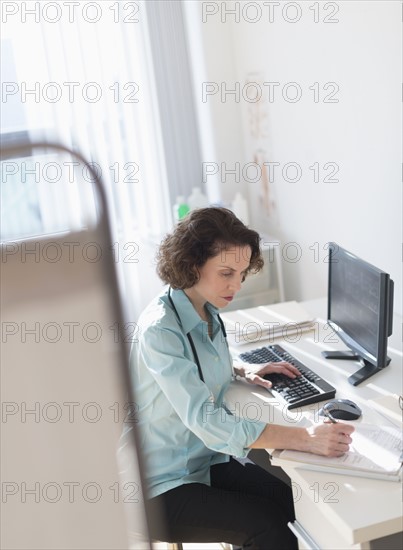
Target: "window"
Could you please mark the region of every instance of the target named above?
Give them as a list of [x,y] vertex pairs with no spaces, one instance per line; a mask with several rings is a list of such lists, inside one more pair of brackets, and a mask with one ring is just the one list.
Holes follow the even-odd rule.
[[[171,207],[177,194],[188,194],[193,186],[199,185],[201,176],[197,129],[193,110],[181,2],[82,2],[13,2],[3,14],[2,55],[2,117],[1,138],[3,144],[19,140],[59,142],[81,153],[100,173],[107,191],[115,241],[119,243],[121,250],[133,243],[150,241],[155,244],[172,225]],[[2,239],[12,239],[79,228],[93,208],[90,186],[66,185],[65,179],[58,178],[57,158],[51,155],[20,159],[7,159],[2,166]],[[140,282],[133,272],[133,266],[122,265],[125,293],[139,293]],[[149,264],[150,252],[143,254]]]

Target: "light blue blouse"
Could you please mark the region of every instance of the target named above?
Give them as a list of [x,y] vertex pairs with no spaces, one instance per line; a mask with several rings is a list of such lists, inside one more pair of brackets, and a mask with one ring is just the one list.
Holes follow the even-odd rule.
[[[131,354],[131,372],[136,404],[140,442],[146,470],[145,477],[150,498],[186,483],[196,482],[210,484],[209,470],[212,465],[228,461],[230,455],[245,457],[249,451],[248,446],[258,438],[266,424],[262,422],[242,419],[228,413],[225,408],[224,396],[232,378],[232,360],[217,316],[218,309],[207,303],[207,308],[211,314],[213,326],[212,339],[208,334],[207,323],[201,319],[183,290],[171,290],[171,296],[181,320],[180,324],[169,301],[167,288],[162,293],[153,300],[140,316],[138,343],[134,344]],[[203,372],[204,382],[200,378],[186,333],[191,333]]]

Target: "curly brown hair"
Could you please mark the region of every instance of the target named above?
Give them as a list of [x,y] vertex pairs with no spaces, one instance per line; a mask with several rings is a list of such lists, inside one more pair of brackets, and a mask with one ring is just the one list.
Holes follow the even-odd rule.
[[255,273],[261,270],[264,264],[260,247],[260,238],[257,232],[245,226],[235,215],[231,210],[221,207],[209,207],[194,210],[178,223],[174,231],[163,239],[156,256],[157,264],[157,273],[164,283],[169,284],[175,289],[185,289],[191,287],[199,281],[199,269],[211,258],[233,245],[250,246],[252,252],[249,265],[246,271],[245,276],[251,272]]

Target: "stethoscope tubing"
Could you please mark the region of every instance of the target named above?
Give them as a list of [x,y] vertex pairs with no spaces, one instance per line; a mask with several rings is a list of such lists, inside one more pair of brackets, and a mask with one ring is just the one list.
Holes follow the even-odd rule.
[[[197,366],[200,379],[204,382],[204,378],[198,355],[196,349],[192,336],[187,332],[187,337],[192,350],[195,362]],[[168,298],[176,316],[181,327],[183,327],[179,314],[172,299],[171,294],[171,287],[169,287],[168,292]],[[221,326],[221,329],[226,340],[227,337],[224,324],[219,314],[217,316]]]

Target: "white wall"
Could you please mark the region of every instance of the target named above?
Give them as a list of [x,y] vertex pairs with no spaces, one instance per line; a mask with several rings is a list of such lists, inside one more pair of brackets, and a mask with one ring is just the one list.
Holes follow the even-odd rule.
[[[205,3],[185,0],[183,4],[188,26],[188,42],[194,80],[194,97],[197,110],[202,150],[204,182],[211,202],[221,202],[225,205],[229,205],[238,190],[244,189],[244,183],[233,175],[224,176],[220,166],[224,162],[229,171],[235,168],[235,163],[243,162],[244,152],[242,118],[239,104],[234,101],[221,101],[221,94],[219,90],[214,96],[206,95],[206,90],[218,85],[221,90],[221,83],[227,83],[230,88],[235,79],[237,60],[232,38],[232,25],[227,22],[222,22],[220,16],[207,17],[207,22],[203,23],[203,5],[220,6],[215,2]],[[213,172],[217,167],[217,173]]]
[[[232,88],[239,82],[240,96],[216,94],[208,97],[206,104],[201,101],[202,79],[195,66],[196,98],[201,109],[210,108],[216,158],[231,167],[237,159],[242,167],[253,161],[279,162],[281,166],[275,168],[274,179],[268,186],[267,211],[263,203],[264,174],[255,182],[251,182],[257,172],[250,169],[239,184],[234,176],[221,177],[222,196],[228,200],[240,186],[249,196],[252,224],[261,230],[279,237],[284,245],[284,267],[286,296],[290,299],[308,299],[326,295],[326,242],[334,241],[366,260],[389,272],[395,281],[395,309],[401,312],[401,196],[400,119],[401,97],[401,7],[399,2],[351,1],[320,3],[317,14],[308,8],[316,4],[305,2],[283,2],[270,13],[262,2],[240,3],[239,18],[226,12],[220,3],[205,3],[203,21],[202,6],[198,5],[198,18],[205,54],[204,80],[218,82],[221,91]],[[295,82],[302,93],[299,101],[291,102],[284,99],[281,92],[289,82]],[[302,175],[298,182],[289,182],[298,173],[291,165],[284,179],[281,170],[288,163],[296,163]],[[335,182],[324,182],[324,177],[331,174],[333,168],[323,169],[326,162],[336,163]],[[270,101],[268,86],[262,82],[279,82]],[[320,163],[319,182],[314,183],[313,163]],[[319,102],[314,102],[314,91],[308,88],[318,82]],[[260,89],[263,97],[259,103],[253,102],[253,92]],[[324,97],[337,90],[333,97],[335,103],[323,102]],[[288,87],[289,100],[298,88]],[[339,22],[323,23],[325,16]],[[261,84],[243,88],[248,81]],[[235,2],[226,2],[229,8],[237,7]],[[324,84],[334,82],[325,91]]]

